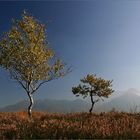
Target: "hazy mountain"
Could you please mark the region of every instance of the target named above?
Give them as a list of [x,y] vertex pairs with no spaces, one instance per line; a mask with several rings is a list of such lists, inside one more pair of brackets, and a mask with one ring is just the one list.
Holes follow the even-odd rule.
[[[47,99],[43,100],[36,100],[34,106],[33,110],[35,111],[39,111],[56,112],[61,112],[65,113],[66,112],[78,112],[87,111],[89,107],[89,104],[88,103],[84,101],[79,99],[75,100],[56,100],[50,99]],[[27,109],[29,102],[27,101],[23,101],[19,102],[15,104],[6,106],[7,107],[0,108],[0,111],[2,112],[6,111],[4,112],[10,112],[23,110],[27,110]]]
[[[136,111],[140,111],[140,92],[135,89],[130,89],[126,91],[118,91],[114,93],[111,97],[107,99],[103,102],[102,101],[95,105],[95,107],[93,110],[93,111],[98,112],[106,112],[111,110],[114,108],[119,111],[125,111],[129,112]],[[61,112],[65,113],[72,112],[83,112],[88,111],[91,105],[90,100],[89,99],[87,103],[85,100],[78,99],[74,100],[58,100],[50,99],[47,99],[43,100],[36,100],[35,103],[33,110],[35,111],[39,111],[56,112]],[[3,108],[0,108],[0,111],[10,111],[10,112],[14,111],[27,110],[27,109],[29,102],[27,101],[22,101],[15,104],[7,106]]]
[[133,112],[138,111],[140,111],[140,92],[135,89],[130,89],[128,90],[123,92],[119,92],[119,95],[114,95],[116,96],[109,99],[109,100],[98,106],[97,106],[95,110],[98,110],[99,112],[102,111],[106,111],[104,112],[108,111],[113,110],[111,109],[115,108],[115,110],[122,111],[130,112],[135,111]]

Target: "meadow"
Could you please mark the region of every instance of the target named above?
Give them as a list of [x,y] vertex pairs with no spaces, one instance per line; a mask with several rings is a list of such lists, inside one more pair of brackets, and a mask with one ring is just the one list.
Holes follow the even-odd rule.
[[88,139],[86,138],[91,139],[101,138],[99,139],[108,138],[130,138],[140,138],[140,113],[131,113],[117,112],[111,111],[113,112],[95,114],[94,112],[91,116],[89,113],[79,113],[61,114],[53,113],[37,112],[33,112],[33,119],[31,120],[29,119],[27,114],[26,112],[4,113],[0,113],[0,139],[43,139],[41,138],[48,139]]

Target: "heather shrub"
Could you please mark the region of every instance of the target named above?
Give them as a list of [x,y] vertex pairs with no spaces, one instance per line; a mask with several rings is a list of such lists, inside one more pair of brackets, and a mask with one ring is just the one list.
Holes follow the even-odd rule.
[[140,114],[138,113],[133,114],[131,113],[117,112],[113,112],[94,114],[90,115],[87,113],[80,113],[62,114],[38,112],[34,112],[33,115],[33,119],[31,120],[29,119],[27,114],[26,112],[6,113],[0,113],[0,139],[42,139],[40,138],[47,139],[84,139],[89,138],[87,139],[100,138],[100,139],[107,138],[105,139],[112,138],[110,139],[116,138],[121,139],[140,138]]

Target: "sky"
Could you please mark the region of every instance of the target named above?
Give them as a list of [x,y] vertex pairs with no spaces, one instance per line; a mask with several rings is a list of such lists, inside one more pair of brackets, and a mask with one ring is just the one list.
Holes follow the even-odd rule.
[[[72,87],[79,84],[79,80],[88,74],[94,74],[105,79],[112,80],[113,78],[113,89],[118,90],[126,90],[130,88],[135,88],[140,90],[140,1],[134,0],[120,0],[116,1],[110,0],[79,0],[77,1],[47,1],[37,2],[29,1],[21,2],[16,1],[4,2],[0,1],[0,37],[4,31],[5,32],[9,30],[12,24],[12,18],[20,20],[23,10],[26,10],[36,18],[46,25],[47,35],[48,40],[51,46],[59,57],[69,66],[72,66],[73,71],[63,78],[56,80],[42,86],[35,95],[35,99],[44,99],[48,98],[55,99],[70,99],[68,100],[76,99],[71,91]],[[21,87],[14,81],[9,78],[9,74],[4,70],[0,68],[0,106],[3,106],[15,103],[22,100],[28,99],[27,95]]]

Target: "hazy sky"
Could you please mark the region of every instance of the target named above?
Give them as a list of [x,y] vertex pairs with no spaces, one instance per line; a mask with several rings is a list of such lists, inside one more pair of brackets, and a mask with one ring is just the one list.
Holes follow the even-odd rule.
[[[46,98],[69,99],[73,99],[75,98],[71,91],[71,87],[79,83],[79,79],[84,77],[88,73],[92,74],[92,73],[102,77],[106,79],[114,79],[113,88],[116,90],[125,90],[133,87],[140,90],[140,1],[124,0],[117,1],[109,0],[85,0],[81,1],[76,1],[44,2],[0,2],[0,34],[5,31],[7,31],[11,26],[11,18],[20,19],[22,11],[25,9],[35,17],[43,23],[47,24],[47,28],[48,40],[58,56],[60,56],[68,65],[73,66],[73,71],[68,75],[65,78],[53,81],[46,85],[42,86],[35,96],[36,99],[41,98],[41,99]],[[5,71],[1,70],[0,73],[0,106],[13,103],[27,98],[27,97],[23,89],[10,79],[8,75]]]

